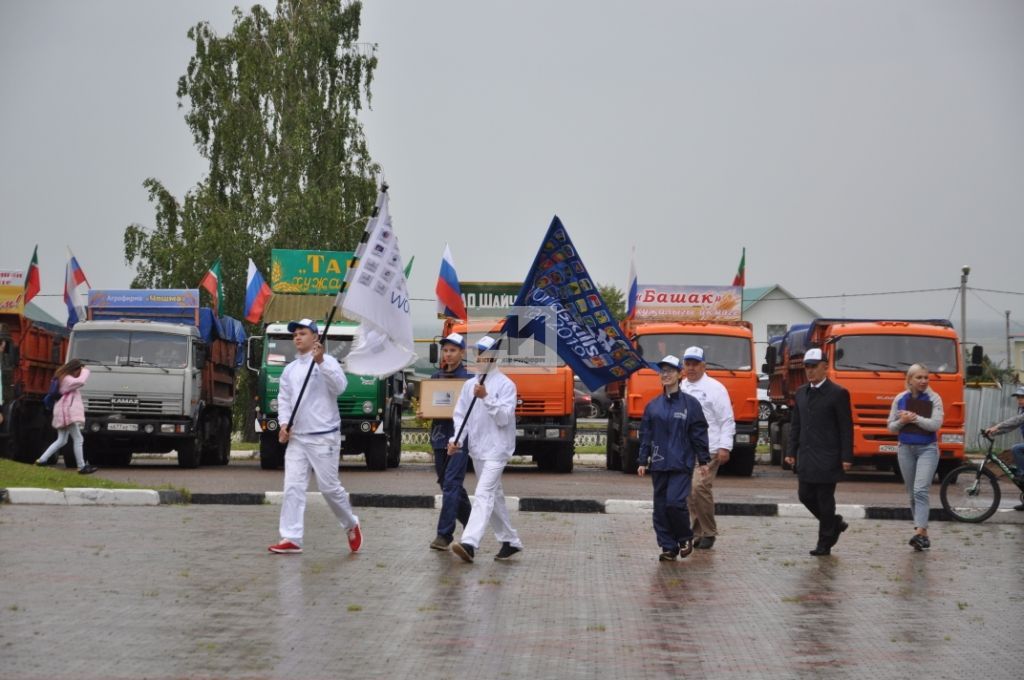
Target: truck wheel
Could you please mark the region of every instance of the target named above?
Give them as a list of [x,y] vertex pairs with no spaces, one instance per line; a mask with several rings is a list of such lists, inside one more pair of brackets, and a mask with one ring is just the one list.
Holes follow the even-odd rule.
[[230,463],[232,439],[232,422],[230,414],[221,414],[221,428],[219,444],[219,455],[215,464],[224,466]]
[[260,461],[261,469],[266,470],[277,470],[283,468],[284,464],[284,454],[285,448],[278,440],[275,432],[265,432],[260,434]]
[[375,435],[366,439],[366,444],[364,450],[367,469],[378,471],[387,469],[388,442],[385,436],[379,436]]
[[619,437],[619,430],[616,426],[616,416],[618,415],[616,411],[610,411],[608,415],[608,423],[606,429],[606,469],[611,470],[621,470],[622,465],[620,444]]
[[756,458],[755,454],[757,450],[753,447],[738,447],[732,451],[729,462],[724,466],[730,475],[741,477],[748,477],[752,476]]
[[956,459],[950,460],[940,460],[936,471],[937,477],[937,481],[940,482],[954,469],[960,466],[964,461]]
[[387,467],[392,468],[399,467],[401,460],[402,429],[401,416],[401,409],[396,406],[392,407],[391,425],[388,430],[387,436],[388,440]]
[[622,472],[635,475],[637,473],[638,465],[639,442],[634,440],[626,440],[622,449]]
[[178,460],[178,465],[182,468],[193,469],[199,467],[201,454],[202,450],[199,441],[195,438],[190,438],[181,441],[177,446]]

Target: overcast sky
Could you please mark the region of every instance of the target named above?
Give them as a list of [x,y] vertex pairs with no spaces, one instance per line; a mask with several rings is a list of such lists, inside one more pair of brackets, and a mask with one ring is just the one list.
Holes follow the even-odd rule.
[[[979,290],[968,293],[968,318],[997,329],[1010,309],[1013,333],[1024,333],[1024,237],[1024,2],[985,0],[729,1],[639,0],[611,5],[584,0],[520,0],[516,2],[367,0],[361,39],[379,45],[372,108],[364,117],[369,148],[391,186],[391,209],[405,255],[418,258],[409,286],[415,298],[431,298],[440,254],[447,239],[462,280],[522,280],[553,214],[560,215],[597,281],[624,287],[633,244],[641,283],[729,284],[746,246],[748,286],[780,284],[823,315],[945,317],[960,321],[956,293],[962,265],[971,265],[970,286]],[[152,175],[180,196],[205,174],[174,94],[193,47],[185,31],[206,19],[222,34],[230,31],[232,3],[213,0],[120,0],[92,1],[0,0],[0,268],[24,268],[38,242],[46,309],[63,319],[62,292],[66,245],[74,251],[95,288],[127,287],[134,273],[124,264],[122,237],[128,223],[154,224],[141,182]],[[881,297],[858,294],[935,288],[951,290]],[[433,302],[418,302],[418,318],[430,318]]]

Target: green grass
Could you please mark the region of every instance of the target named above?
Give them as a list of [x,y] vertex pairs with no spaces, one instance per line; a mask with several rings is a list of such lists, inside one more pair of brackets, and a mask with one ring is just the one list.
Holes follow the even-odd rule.
[[[61,465],[46,467],[38,467],[32,464],[20,463],[0,458],[0,488],[26,487],[59,490],[78,487],[118,489],[135,489],[143,488],[133,483],[108,480],[96,475],[79,475],[76,470],[67,470]],[[167,485],[159,488],[174,488]]]

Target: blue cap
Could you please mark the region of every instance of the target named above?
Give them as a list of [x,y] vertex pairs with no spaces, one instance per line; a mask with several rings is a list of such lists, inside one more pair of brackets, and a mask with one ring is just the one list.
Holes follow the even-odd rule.
[[443,345],[447,343],[459,347],[461,350],[466,348],[464,337],[458,333],[454,332],[440,340],[439,344]]
[[314,335],[319,335],[318,325],[310,319],[305,318],[298,321],[293,321],[288,324],[287,328],[289,333],[294,333],[297,328],[304,327],[309,329]]

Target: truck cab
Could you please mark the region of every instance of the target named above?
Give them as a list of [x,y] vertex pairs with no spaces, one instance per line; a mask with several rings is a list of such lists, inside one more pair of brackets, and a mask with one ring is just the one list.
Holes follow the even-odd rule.
[[[528,366],[502,365],[501,370],[516,384],[517,392],[516,427],[516,447],[514,455],[531,456],[541,470],[568,473],[572,471],[575,452],[576,419],[575,408],[574,378],[572,370],[559,359],[556,366]],[[496,336],[500,331],[502,319],[475,320],[468,324],[449,319],[445,322],[441,338],[455,331],[467,338],[467,347],[470,354],[478,340],[485,335]],[[437,343],[431,346],[431,362],[437,364]],[[467,361],[471,362],[471,356],[467,354]]]
[[[698,346],[705,350],[707,374],[720,381],[729,393],[736,423],[736,433],[729,463],[723,469],[742,476],[751,476],[754,466],[758,424],[757,373],[754,366],[753,335],[749,324],[742,322],[662,322],[624,323],[624,329],[646,361],[653,363],[667,355],[682,356],[687,347]],[[609,386],[609,395],[613,397],[609,418],[605,467],[635,474],[639,449],[640,424],[646,405],[662,391],[658,373],[650,368],[641,368],[624,381]]]
[[[400,373],[385,379],[346,373],[349,385],[337,401],[342,424],[342,455],[365,454],[366,466],[374,471],[399,466],[401,449],[401,417],[405,391],[404,374]],[[284,368],[295,359],[296,351],[286,323],[271,323],[266,326],[263,337],[250,339],[249,368],[258,373],[258,391],[256,399],[257,421],[260,431],[260,460],[262,469],[278,469],[284,466],[284,446],[277,441],[281,424],[277,419],[279,382]],[[325,351],[343,364],[356,338],[359,325],[348,321],[332,322],[327,334]]]
[[[91,370],[91,377],[81,391],[86,417],[84,432],[87,459],[98,465],[128,465],[136,452],[164,453],[177,450],[179,467],[229,464],[236,368],[241,362],[240,347],[246,338],[239,322],[229,317],[218,318],[211,310],[197,308],[198,291],[152,291],[91,291],[89,320],[76,324],[71,334],[68,357],[80,359]],[[177,306],[165,306],[166,300],[181,298]]]
[[782,338],[769,344],[766,368],[770,376],[769,394],[775,407],[769,421],[769,434],[773,463],[781,463],[789,444],[790,424],[796,389],[805,382],[803,353],[812,346],[821,348],[828,367],[827,377],[849,390],[854,431],[855,464],[896,469],[897,437],[886,428],[892,400],[906,388],[905,377],[907,369],[915,363],[925,364],[930,371],[930,386],[943,400],[944,424],[937,434],[940,455],[939,476],[963,462],[965,406],[958,337],[949,320],[818,319],[807,325],[795,326]]

